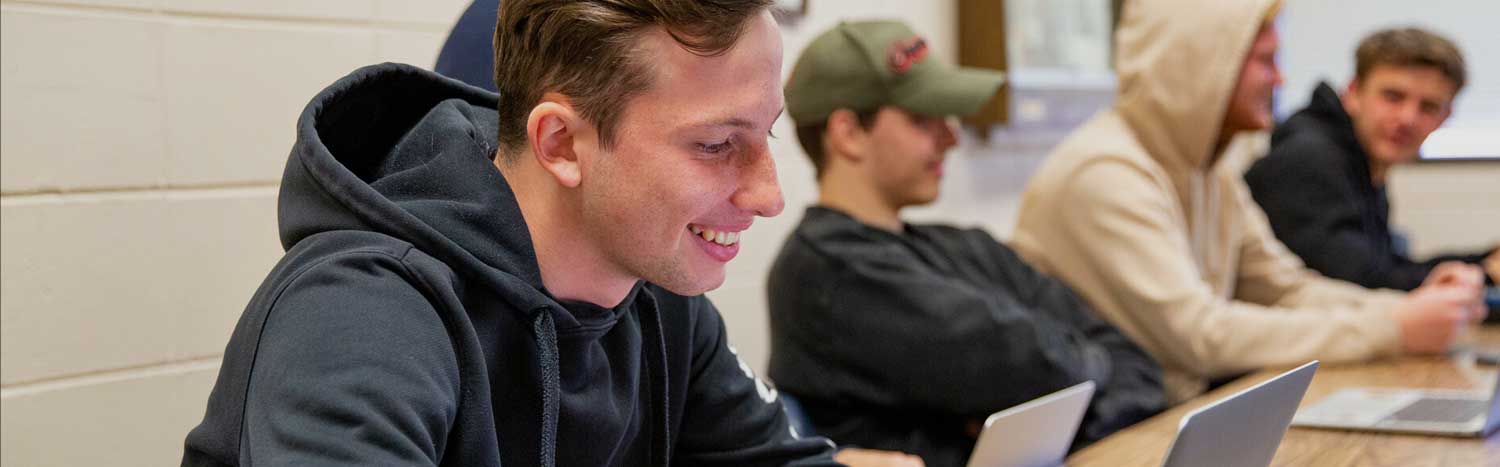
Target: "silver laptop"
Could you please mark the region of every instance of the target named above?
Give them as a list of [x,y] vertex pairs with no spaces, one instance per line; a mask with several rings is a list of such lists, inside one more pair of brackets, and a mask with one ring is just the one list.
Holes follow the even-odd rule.
[[1178,431],[1164,462],[1165,467],[1190,467],[1205,466],[1228,467],[1264,467],[1270,464],[1305,392],[1311,381],[1319,362],[1315,360],[1252,387],[1193,411],[1181,420]]
[[971,467],[1048,467],[1061,466],[1095,390],[1093,381],[1085,382],[995,413],[988,417],[967,465]]
[[1293,423],[1297,426],[1375,431],[1388,431],[1471,437],[1481,437],[1493,432],[1500,423],[1500,371],[1494,384],[1484,392],[1449,390],[1428,390],[1385,388],[1357,388],[1341,390],[1298,413]]

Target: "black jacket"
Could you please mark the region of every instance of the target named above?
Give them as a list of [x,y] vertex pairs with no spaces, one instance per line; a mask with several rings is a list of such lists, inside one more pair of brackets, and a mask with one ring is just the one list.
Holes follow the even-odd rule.
[[922,456],[929,466],[963,465],[976,440],[966,431],[992,413],[1091,379],[1098,388],[1074,444],[1076,449],[1165,408],[1159,365],[1115,328],[1095,316],[1085,303],[1061,282],[1033,270],[1012,251],[981,230],[908,224],[901,235],[870,227],[838,211],[817,207],[810,208],[777,257],[768,281],[772,342],[769,374],[780,390],[797,396],[819,432],[842,444],[905,451]]
[[1416,262],[1395,247],[1389,224],[1389,206],[1385,190],[1372,182],[1368,156],[1356,137],[1350,117],[1343,108],[1339,95],[1325,82],[1314,90],[1309,105],[1275,128],[1268,155],[1254,163],[1244,177],[1255,200],[1265,212],[1276,237],[1313,269],[1329,277],[1350,281],[1369,288],[1416,289],[1437,264],[1450,260],[1478,263],[1488,254],[1448,255]]
[[678,296],[642,283],[615,309],[555,300],[543,287],[528,231],[506,180],[492,164],[496,121],[495,95],[409,66],[388,64],[363,68],[327,88],[309,104],[298,123],[298,139],[285,170],[279,203],[280,231],[286,254],[255,293],[231,337],[203,422],[188,435],[183,465],[443,465],[455,466],[600,465],[734,465],[831,464],[831,444],[821,439],[798,439],[791,433],[775,393],[748,374],[727,345],[721,316],[705,298]]

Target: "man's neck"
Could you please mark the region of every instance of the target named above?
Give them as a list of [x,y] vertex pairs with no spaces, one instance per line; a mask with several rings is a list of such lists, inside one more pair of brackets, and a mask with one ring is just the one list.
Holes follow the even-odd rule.
[[1212,151],[1205,162],[1205,167],[1212,167],[1222,156],[1232,142],[1238,131],[1239,130],[1222,130]]
[[888,204],[873,186],[855,179],[857,175],[853,177],[841,177],[834,174],[827,174],[819,183],[819,204],[845,213],[860,222],[880,229],[899,233],[905,227],[899,216],[899,208]]
[[1375,158],[1366,156],[1369,162],[1369,166],[1372,184],[1376,187],[1382,187],[1386,184],[1389,171],[1391,165]]
[[606,308],[613,308],[623,301],[638,280],[619,271],[602,253],[577,218],[579,211],[566,188],[556,183],[549,173],[533,162],[523,159],[512,164],[496,163],[512,189],[530,235],[544,286],[556,299],[587,302]]

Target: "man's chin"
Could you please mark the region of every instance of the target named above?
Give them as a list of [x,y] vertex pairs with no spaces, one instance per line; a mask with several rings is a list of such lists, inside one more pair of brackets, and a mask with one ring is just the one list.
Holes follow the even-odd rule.
[[1403,164],[1415,161],[1418,157],[1417,149],[1407,150],[1401,149],[1389,144],[1377,146],[1377,150],[1371,151],[1371,156],[1382,163],[1389,165]]
[[722,268],[714,273],[694,275],[690,277],[676,275],[655,280],[648,279],[648,281],[675,294],[685,296],[696,296],[718,288],[725,282],[725,275]]

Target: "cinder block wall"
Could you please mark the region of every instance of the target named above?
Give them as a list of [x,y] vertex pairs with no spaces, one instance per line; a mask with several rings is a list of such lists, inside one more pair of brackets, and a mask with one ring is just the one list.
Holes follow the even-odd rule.
[[[385,60],[429,65],[465,0],[0,0],[3,59],[3,144],[0,148],[0,331],[0,466],[93,465],[171,465],[177,463],[184,434],[200,418],[227,337],[249,296],[280,254],[275,231],[275,190],[301,108],[318,89],[359,65]],[[983,226],[1002,239],[1009,236],[1024,183],[1051,146],[1092,109],[1098,96],[1050,97],[1018,91],[1018,99],[1042,99],[1051,117],[992,131],[987,144],[966,133],[950,157],[940,202],[908,212],[910,219]],[[782,217],[758,220],[724,287],[709,294],[724,313],[732,340],[752,367],[763,370],[768,354],[764,278],[777,249],[817,194],[811,167],[795,141],[795,129],[783,118],[772,143],[788,208]],[[1412,233],[1419,252],[1500,241],[1494,178],[1500,164],[1414,166],[1395,174],[1395,219]],[[815,0],[805,18],[782,26],[786,73],[813,36],[845,18],[902,18],[927,37],[940,57],[951,62],[956,55],[954,3],[895,0]]]
[[0,2],[0,45],[3,49],[3,144],[0,148],[0,218],[3,266],[0,270],[0,418],[0,464],[7,466],[84,465],[174,465],[186,431],[201,418],[228,334],[254,288],[281,254],[274,225],[277,184],[294,135],[294,121],[310,96],[339,76],[365,64],[391,60],[429,66],[465,0],[44,0]]

